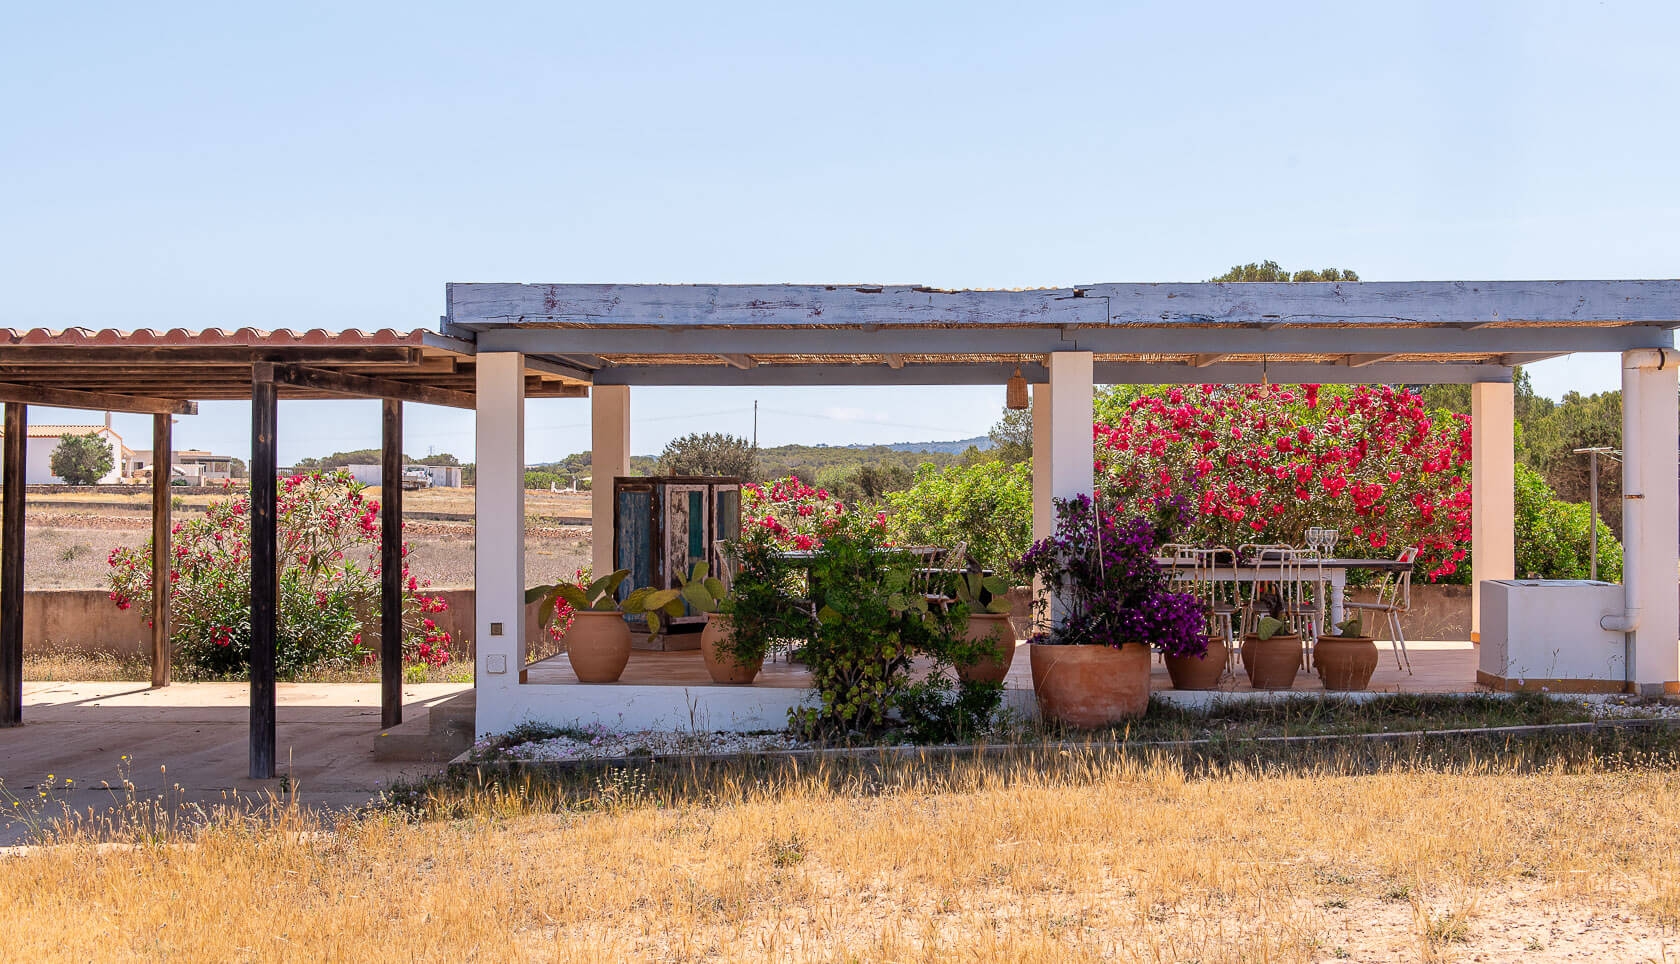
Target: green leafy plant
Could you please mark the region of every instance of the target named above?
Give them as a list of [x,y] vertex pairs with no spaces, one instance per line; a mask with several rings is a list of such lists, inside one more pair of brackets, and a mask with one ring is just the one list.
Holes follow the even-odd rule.
[[974,682],[959,680],[954,683],[946,675],[937,673],[907,687],[896,701],[906,736],[917,744],[944,744],[970,742],[990,730],[1002,701],[1003,682]]
[[1268,640],[1281,633],[1287,635],[1293,632],[1288,623],[1283,620],[1269,616],[1263,616],[1257,622],[1255,636],[1261,640]]
[[1007,594],[1009,587],[1007,580],[997,576],[987,576],[977,572],[968,572],[960,575],[955,588],[955,595],[958,601],[967,607],[970,613],[1007,614],[1012,610]]
[[931,609],[924,595],[914,590],[914,557],[890,550],[877,526],[855,519],[833,528],[811,561],[810,572],[815,620],[805,644],[805,658],[820,705],[791,710],[793,727],[811,736],[872,739],[890,727],[890,716],[912,680],[911,671],[917,655],[946,651],[959,635],[958,607],[951,611]]
[[1338,635],[1342,637],[1364,637],[1362,618],[1356,614],[1337,625]]
[[663,631],[665,617],[673,618],[684,614],[681,590],[640,587],[630,592],[621,601],[615,597],[619,587],[629,575],[629,570],[621,569],[580,586],[564,582],[527,588],[525,595],[526,604],[539,603],[539,621],[547,626],[560,602],[568,604],[574,612],[618,612],[624,615],[644,617],[648,622],[651,638],[657,638]]
[[720,579],[710,574],[709,565],[702,560],[694,564],[688,574],[677,573],[680,595],[695,612],[712,613],[726,612],[732,601],[727,588]]

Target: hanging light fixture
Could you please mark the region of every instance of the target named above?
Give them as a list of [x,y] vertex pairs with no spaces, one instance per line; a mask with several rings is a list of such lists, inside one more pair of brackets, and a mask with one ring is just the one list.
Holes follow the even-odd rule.
[[1026,410],[1029,406],[1028,386],[1018,365],[1009,379],[1006,386],[1006,408],[1013,410]]

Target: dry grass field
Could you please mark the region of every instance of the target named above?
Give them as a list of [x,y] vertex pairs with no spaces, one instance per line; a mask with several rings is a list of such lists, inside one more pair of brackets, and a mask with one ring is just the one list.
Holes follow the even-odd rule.
[[410,793],[405,804],[317,830],[294,806],[257,817],[215,817],[197,831],[161,828],[155,819],[120,832],[73,831],[52,845],[0,860],[0,932],[20,960],[1085,961],[1671,961],[1680,951],[1680,865],[1671,838],[1680,821],[1680,779],[1670,766],[1538,759],[1518,753],[1452,761],[1206,767],[1114,756],[749,777],[745,770],[679,777],[622,772],[555,785],[436,787]]

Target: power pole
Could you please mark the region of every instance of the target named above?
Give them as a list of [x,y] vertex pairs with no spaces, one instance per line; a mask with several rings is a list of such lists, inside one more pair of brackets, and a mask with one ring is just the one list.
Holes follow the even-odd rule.
[[753,403],[753,434],[752,443],[755,451],[758,446],[758,401],[756,398]]
[[1573,449],[1573,454],[1589,454],[1590,500],[1590,516],[1591,520],[1589,534],[1590,568],[1590,579],[1596,581],[1598,577],[1598,543],[1597,530],[1599,510],[1599,455],[1615,453],[1616,449],[1609,447],[1590,447]]

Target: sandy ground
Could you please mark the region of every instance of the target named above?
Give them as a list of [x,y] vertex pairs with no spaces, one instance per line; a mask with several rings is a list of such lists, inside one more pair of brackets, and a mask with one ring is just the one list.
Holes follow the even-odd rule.
[[[121,509],[68,509],[43,506],[26,511],[26,589],[105,588],[108,554],[117,546],[142,544],[151,534],[148,514]],[[527,512],[526,569],[529,582],[549,582],[589,564],[592,531],[588,525],[556,525],[554,518],[587,513],[587,506],[572,505],[579,500],[535,493]],[[411,519],[406,522],[413,571],[439,589],[472,586],[474,535],[472,524]],[[412,511],[455,511],[451,508],[407,506]],[[470,511],[469,489],[465,508]]]

